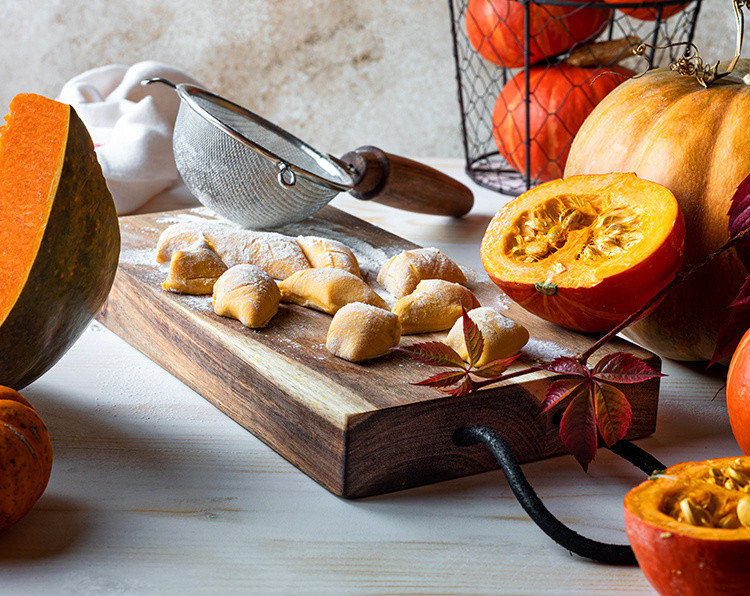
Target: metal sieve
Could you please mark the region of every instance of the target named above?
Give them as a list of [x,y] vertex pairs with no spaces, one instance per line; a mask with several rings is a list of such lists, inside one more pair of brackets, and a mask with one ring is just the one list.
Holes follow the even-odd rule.
[[175,84],[163,78],[150,78],[140,84],[163,83],[176,91],[181,101],[173,134],[173,150],[177,168],[189,190],[204,205],[227,219],[247,228],[269,228],[301,220],[318,211],[340,192],[348,191],[358,198],[370,199],[417,212],[459,216],[468,212],[473,204],[472,191],[453,179],[425,165],[367,146],[347,154],[341,159],[319,152],[281,128],[248,110],[208,91],[189,84]]

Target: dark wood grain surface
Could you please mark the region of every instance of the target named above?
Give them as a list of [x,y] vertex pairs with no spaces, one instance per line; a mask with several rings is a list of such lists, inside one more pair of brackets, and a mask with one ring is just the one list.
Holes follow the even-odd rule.
[[[253,330],[213,313],[210,297],[182,296],[160,288],[167,269],[155,263],[155,247],[160,232],[172,223],[211,218],[204,209],[121,217],[122,251],[114,287],[98,318],[108,327],[227,414],[324,487],[340,496],[359,497],[392,491],[488,470],[496,466],[483,447],[454,447],[451,435],[462,426],[485,423],[502,433],[522,462],[564,453],[551,414],[540,416],[536,414],[548,382],[544,374],[523,377],[463,398],[449,397],[433,389],[411,385],[437,371],[397,353],[357,365],[337,358],[324,349],[330,315],[285,303],[266,329]],[[378,270],[389,256],[415,245],[332,207],[327,207],[310,219],[277,230],[283,233],[324,236],[347,243],[358,258],[366,280],[374,285]],[[528,328],[532,337],[517,366],[579,352],[592,343],[592,337],[570,332],[536,318],[510,302],[484,274],[465,269],[469,286],[483,305],[494,307]],[[655,427],[659,381],[655,380],[627,388],[634,413],[629,438],[651,435]],[[656,370],[661,367],[657,356],[619,339],[597,354],[626,350],[646,359]],[[402,337],[404,344],[444,337],[440,334]]]

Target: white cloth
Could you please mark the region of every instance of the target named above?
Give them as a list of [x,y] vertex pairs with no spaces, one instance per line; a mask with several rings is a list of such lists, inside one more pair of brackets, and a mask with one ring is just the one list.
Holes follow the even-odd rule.
[[174,90],[162,84],[154,83],[144,87],[139,84],[144,78],[161,77],[175,83],[200,84],[191,77],[177,68],[154,61],[143,61],[132,66],[116,65],[102,66],[79,74],[64,85],[57,99],[73,106],[90,133],[108,186],[113,196],[119,214],[129,213],[141,206],[151,198],[180,180],[172,152],[172,135],[180,100]]

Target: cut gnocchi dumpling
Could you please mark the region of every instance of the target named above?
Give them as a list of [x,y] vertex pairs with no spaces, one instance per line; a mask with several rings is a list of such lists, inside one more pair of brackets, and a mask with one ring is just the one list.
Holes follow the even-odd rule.
[[334,315],[341,307],[353,302],[362,302],[388,310],[388,306],[385,300],[381,297],[360,278],[346,270],[335,268],[324,268],[320,269],[307,269],[296,273],[279,283],[282,302],[289,302],[322,311]]
[[199,240],[193,245],[185,249],[172,252],[168,274],[162,285],[164,289],[174,292],[195,295],[202,295],[211,294],[216,281],[227,269],[226,265],[204,240]]
[[413,292],[421,281],[429,279],[440,279],[451,282],[462,284],[466,283],[466,277],[459,266],[436,248],[420,248],[402,252],[390,258],[380,270],[377,280],[395,297],[400,298]]
[[296,240],[312,268],[327,268],[329,267],[343,269],[359,277],[362,277],[357,259],[349,247],[342,243],[335,240],[313,236],[298,236]]
[[392,308],[392,312],[396,313],[401,321],[403,334],[413,334],[443,331],[451,328],[458,318],[462,317],[462,305],[467,311],[480,306],[478,300],[469,289],[457,283],[437,279],[421,280],[413,292],[399,299]]
[[264,328],[278,311],[280,300],[280,293],[277,283],[267,273],[257,266],[249,264],[240,264],[230,268],[214,283],[213,296],[214,311],[217,315],[234,318],[238,320],[244,325],[251,328]]
[[360,362],[384,355],[392,348],[399,344],[401,333],[401,326],[399,318],[396,314],[378,307],[359,302],[354,302],[346,305],[339,309],[334,316],[329,327],[326,342],[326,348],[337,357],[353,362]]
[[[484,345],[482,353],[475,365],[481,366],[495,360],[507,358],[515,355],[525,346],[529,339],[529,332],[525,327],[506,317],[489,307],[480,307],[468,311],[468,316],[478,327],[483,337]],[[469,357],[464,338],[463,321],[460,317],[450,330],[444,342],[458,353],[464,361],[468,361]]]

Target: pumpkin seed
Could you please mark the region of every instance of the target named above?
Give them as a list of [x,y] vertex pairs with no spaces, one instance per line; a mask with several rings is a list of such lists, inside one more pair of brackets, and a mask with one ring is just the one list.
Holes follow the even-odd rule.
[[737,504],[736,513],[738,518],[741,525],[746,528],[750,528],[750,496],[748,496],[740,499]]

